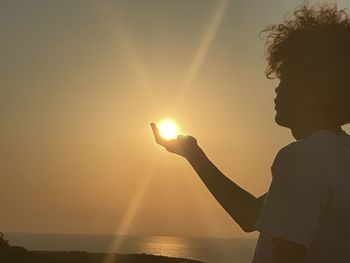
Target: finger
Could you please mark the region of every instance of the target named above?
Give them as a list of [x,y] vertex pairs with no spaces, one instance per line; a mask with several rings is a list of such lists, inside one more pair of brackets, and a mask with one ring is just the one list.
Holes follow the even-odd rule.
[[157,143],[162,144],[162,139],[159,133],[159,131],[155,123],[151,123],[152,130],[156,141]]
[[157,142],[158,136],[159,138],[159,133],[158,128],[157,128],[155,123],[152,122],[151,125],[152,131]]
[[184,143],[197,144],[197,140],[192,136],[188,135],[178,135],[177,138],[178,141],[182,143]]

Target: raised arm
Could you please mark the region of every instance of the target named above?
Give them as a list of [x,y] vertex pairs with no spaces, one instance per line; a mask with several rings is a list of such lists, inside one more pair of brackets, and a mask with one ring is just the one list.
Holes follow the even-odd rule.
[[215,198],[226,211],[240,226],[245,232],[251,232],[255,230],[255,224],[257,219],[266,194],[258,198],[246,191],[233,182],[220,171],[208,158],[200,147],[199,147],[195,138],[191,136],[180,136],[175,140],[165,140],[160,137],[156,125],[152,123],[151,125],[157,143],[165,147],[169,151],[185,157],[197,173],[203,182]]
[[232,218],[236,221],[245,232],[250,232],[255,230],[255,224],[259,214],[265,195],[257,198],[237,185],[222,173],[208,158],[199,146],[198,149],[191,155],[186,158],[215,198]]

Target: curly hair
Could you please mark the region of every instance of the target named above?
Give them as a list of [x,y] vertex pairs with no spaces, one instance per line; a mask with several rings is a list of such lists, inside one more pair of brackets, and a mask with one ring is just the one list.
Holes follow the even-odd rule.
[[324,4],[317,6],[310,6],[306,1],[303,5],[294,10],[292,14],[287,13],[284,19],[283,23],[268,26],[261,32],[268,34],[266,40],[266,57],[268,64],[265,74],[270,80],[272,75],[282,79],[284,75],[294,74],[293,76],[302,80],[308,81],[311,90],[317,90],[316,94],[323,94],[323,97],[328,96],[328,106],[334,107],[336,111],[335,114],[342,115],[340,120],[342,124],[350,122],[350,39],[350,18],[345,9],[338,9],[336,4]]

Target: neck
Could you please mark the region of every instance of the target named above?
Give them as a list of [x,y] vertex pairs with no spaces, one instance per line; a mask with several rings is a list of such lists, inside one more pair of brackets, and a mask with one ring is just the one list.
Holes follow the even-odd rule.
[[346,134],[341,128],[341,125],[337,125],[328,123],[309,123],[305,124],[301,125],[295,125],[294,127],[290,127],[294,138],[297,140],[303,139],[307,137],[313,133],[320,130],[327,130],[339,135]]

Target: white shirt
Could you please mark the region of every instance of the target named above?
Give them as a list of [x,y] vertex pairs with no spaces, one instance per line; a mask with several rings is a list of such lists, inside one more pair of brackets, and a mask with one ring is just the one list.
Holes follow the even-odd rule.
[[253,263],[272,263],[272,249],[271,236],[276,237],[303,245],[307,248],[307,263],[341,263],[350,262],[350,134],[339,135],[327,130],[320,130],[313,133],[304,139],[292,143],[281,149],[276,156],[271,167],[272,175],[272,181],[255,227],[260,233],[255,252]]

